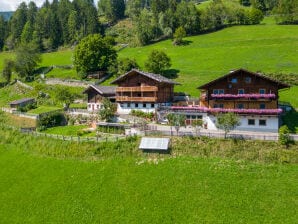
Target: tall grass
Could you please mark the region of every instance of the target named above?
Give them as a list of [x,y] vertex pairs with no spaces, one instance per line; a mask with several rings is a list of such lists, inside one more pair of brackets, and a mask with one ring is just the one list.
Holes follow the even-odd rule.
[[[285,149],[277,142],[250,141],[238,140],[232,140],[201,138],[200,139],[187,137],[183,138],[172,138],[172,143],[171,154],[167,155],[160,155],[160,157],[165,158],[182,157],[187,156],[205,158],[218,158],[239,160],[264,163],[298,163],[298,145],[292,145],[289,149]],[[138,148],[140,139],[135,137],[124,140],[119,140],[115,142],[99,142],[101,143],[91,142],[87,143],[85,142],[81,143],[58,140],[44,137],[36,137],[25,134],[22,134],[17,131],[2,129],[0,131],[0,143],[5,146],[43,155],[64,158],[76,158],[84,160],[96,160],[106,158],[123,157],[144,158],[156,155],[152,154],[142,154]]]

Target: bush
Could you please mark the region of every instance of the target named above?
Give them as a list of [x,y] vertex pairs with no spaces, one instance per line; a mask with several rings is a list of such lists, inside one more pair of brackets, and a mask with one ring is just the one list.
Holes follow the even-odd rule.
[[24,106],[18,107],[17,110],[21,112],[26,112],[30,110],[38,108],[37,107],[37,103],[35,102],[31,103],[30,103]]
[[290,144],[292,141],[291,142],[290,132],[289,128],[285,125],[284,125],[280,127],[279,132],[279,140],[280,144],[286,146],[284,147],[288,148]]
[[156,115],[152,112],[147,113],[142,111],[136,110],[131,110],[130,115],[143,118],[150,120],[153,120],[155,116]]
[[45,130],[46,128],[58,126],[66,125],[67,123],[66,117],[65,117],[64,113],[60,112],[51,112],[53,113],[49,113],[40,115],[40,116],[37,122],[37,129],[40,130]]

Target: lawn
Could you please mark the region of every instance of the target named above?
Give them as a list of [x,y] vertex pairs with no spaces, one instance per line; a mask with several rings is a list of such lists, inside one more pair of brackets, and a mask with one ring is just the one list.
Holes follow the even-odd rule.
[[57,68],[53,68],[50,72],[46,74],[46,78],[56,78],[58,77],[62,79],[80,79],[80,78],[75,70],[76,69],[71,69]]
[[50,134],[54,134],[66,136],[78,136],[78,134],[83,137],[95,137],[95,131],[91,132],[90,132],[86,130],[88,127],[87,125],[71,125],[67,126],[61,126],[49,128],[44,131],[46,133]]
[[[214,140],[206,141],[184,140],[174,141],[172,155],[149,155],[140,153],[137,149],[138,141],[99,144],[93,143],[71,143],[50,139],[19,135],[16,131],[12,137],[8,131],[0,130],[0,204],[0,219],[2,223],[238,223],[295,223],[298,218],[297,204],[298,194],[297,181],[298,177],[297,154],[297,147],[289,150],[283,150],[274,143],[251,142]],[[256,151],[255,156],[244,159],[251,149],[247,148],[238,148],[249,144]],[[289,163],[278,162],[277,158],[288,157],[294,160]],[[188,155],[190,147],[194,150],[192,155]],[[231,146],[231,150],[222,146]],[[265,148],[268,154],[262,153]],[[227,159],[220,155],[226,154]],[[211,154],[216,152],[218,157]],[[236,158],[241,154],[242,159]],[[256,162],[259,158],[262,162]]]
[[27,111],[27,113],[34,114],[40,114],[49,112],[59,110],[63,109],[62,108],[51,106],[41,106],[37,107],[36,109],[34,109]]

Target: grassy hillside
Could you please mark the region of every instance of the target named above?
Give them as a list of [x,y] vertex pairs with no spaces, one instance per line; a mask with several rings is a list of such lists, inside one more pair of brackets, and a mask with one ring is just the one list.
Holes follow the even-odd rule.
[[[207,140],[200,141],[188,139],[174,139],[172,155],[144,155],[137,150],[138,141],[132,141],[103,144],[71,143],[42,138],[37,139],[30,136],[25,136],[5,130],[0,130],[0,204],[0,219],[2,223],[190,223],[295,223],[297,219],[297,186],[298,160],[297,149],[283,150],[275,143],[249,142],[238,142],[219,140]],[[283,164],[282,161],[287,161],[291,164]]]
[[267,73],[274,72],[297,73],[298,69],[297,48],[298,50],[298,31],[297,26],[279,26],[272,24],[270,19],[266,25],[250,26],[237,26],[229,28],[213,33],[186,38],[190,43],[189,45],[176,47],[172,45],[171,39],[169,40],[141,48],[129,48],[125,49],[119,53],[119,57],[130,57],[135,58],[142,67],[150,51],[154,49],[164,50],[172,59],[172,69],[179,70],[177,81],[184,85],[175,88],[177,90],[185,91],[193,95],[198,95],[198,91],[195,88],[200,85],[227,73],[232,69],[243,68],[254,71],[261,71]]
[[[196,88],[200,85],[227,73],[232,69],[243,68],[254,71],[259,71],[267,73],[279,72],[288,73],[298,73],[298,61],[297,57],[298,45],[298,31],[297,26],[291,25],[283,26],[274,24],[273,18],[266,18],[263,24],[259,25],[230,27],[217,32],[185,38],[190,44],[183,46],[173,46],[171,40],[164,41],[144,47],[134,48],[127,48],[119,52],[119,58],[127,57],[136,59],[143,70],[144,63],[150,51],[154,49],[160,49],[165,51],[172,59],[172,69],[178,71],[176,80],[183,85],[176,87],[176,91],[184,91],[194,96],[198,96],[199,92]],[[65,50],[57,52],[44,54],[43,59],[42,66],[49,66],[54,64],[61,65],[67,65],[72,64],[72,50]],[[281,94],[281,100],[286,101],[290,101],[298,109],[298,99],[292,96],[298,95],[298,90],[296,87]],[[64,71],[55,70],[48,75],[55,76],[68,77],[75,77],[75,72],[70,70]],[[0,69],[1,71],[3,59],[12,55],[6,53],[0,53]],[[109,84],[110,79],[104,84]]]

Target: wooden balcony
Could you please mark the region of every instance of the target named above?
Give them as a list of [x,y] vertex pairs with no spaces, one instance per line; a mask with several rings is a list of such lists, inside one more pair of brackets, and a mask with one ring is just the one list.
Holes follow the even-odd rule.
[[155,102],[157,101],[157,97],[136,97],[120,96],[116,96],[116,101],[119,102]]
[[154,86],[139,86],[135,87],[118,87],[116,88],[116,92],[156,92],[158,91],[158,87]]

